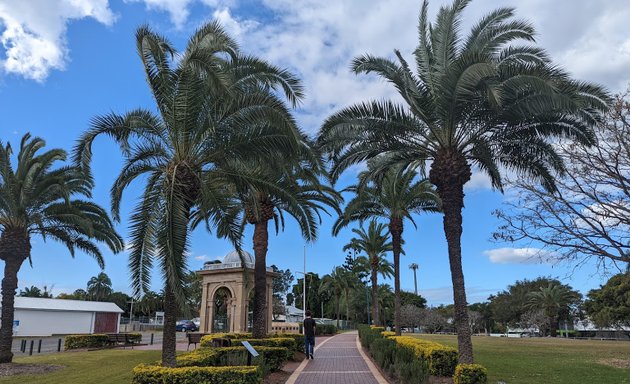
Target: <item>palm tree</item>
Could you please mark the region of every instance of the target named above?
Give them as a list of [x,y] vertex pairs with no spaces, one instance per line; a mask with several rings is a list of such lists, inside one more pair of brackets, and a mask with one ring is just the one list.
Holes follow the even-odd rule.
[[103,256],[95,242],[104,242],[114,253],[123,249],[123,241],[115,231],[107,214],[101,207],[84,199],[89,197],[94,183],[76,167],[56,165],[66,160],[66,152],[60,149],[41,152],[45,145],[44,140],[26,135],[22,138],[17,159],[17,166],[14,170],[11,160],[13,150],[10,144],[0,143],[0,228],[2,232],[0,236],[0,259],[5,262],[2,292],[0,338],[0,363],[11,362],[13,355],[11,351],[14,314],[14,299],[18,282],[18,273],[24,261],[28,260],[31,265],[31,237],[40,235],[44,240],[51,239],[58,241],[65,245],[73,257],[77,249],[95,258],[100,267],[104,267]]
[[541,287],[536,291],[528,293],[527,296],[528,300],[525,306],[529,309],[537,310],[542,309],[548,320],[549,328],[551,337],[555,337],[560,313],[567,310],[569,306],[580,299],[577,295],[564,285],[551,283],[545,287]]
[[416,180],[418,174],[414,171],[393,168],[380,178],[370,180],[371,171],[364,172],[360,175],[361,183],[346,189],[356,194],[355,198],[349,202],[344,211],[333,226],[333,234],[337,235],[341,229],[353,221],[361,222],[370,218],[386,218],[389,222],[388,226],[392,241],[394,265],[394,285],[395,299],[394,322],[396,334],[400,336],[400,255],[402,251],[404,220],[407,219],[417,228],[411,213],[432,212],[438,212],[440,203],[433,187],[428,180]]
[[388,241],[389,234],[385,225],[381,223],[377,223],[376,220],[371,220],[368,227],[367,231],[362,228],[352,230],[358,237],[351,238],[350,243],[344,246],[343,250],[355,249],[366,254],[368,258],[359,257],[356,259],[357,263],[357,270],[369,271],[371,276],[372,304],[372,319],[375,324],[379,324],[378,295],[378,273],[385,277],[391,277],[394,271],[390,263],[385,258],[386,252],[392,251],[392,243]]
[[301,145],[299,153],[293,157],[283,152],[273,163],[258,166],[244,163],[224,166],[238,171],[241,175],[246,174],[258,175],[274,185],[272,189],[263,185],[255,186],[250,184],[235,188],[242,204],[243,223],[254,224],[253,239],[255,260],[254,277],[253,338],[264,338],[267,332],[266,257],[268,247],[268,222],[273,219],[275,224],[276,235],[280,229],[284,230],[285,213],[295,218],[306,241],[314,241],[317,237],[318,226],[321,222],[320,211],[326,212],[326,206],[333,207],[337,212],[341,196],[331,188],[320,183],[319,178],[324,175],[324,169],[320,158],[315,156],[308,139],[300,131]]
[[346,275],[346,271],[341,267],[336,267],[329,275],[325,275],[322,279],[321,284],[319,288],[319,292],[328,292],[332,293],[335,299],[336,326],[339,328],[340,311],[340,303],[341,297],[344,292],[347,288],[348,284],[348,280]]
[[417,284],[417,271],[419,267],[420,266],[416,263],[411,263],[409,266],[409,268],[413,270],[414,274],[414,291],[415,295],[418,295]]
[[113,292],[111,279],[103,271],[96,276],[91,277],[87,284],[87,292],[91,299],[95,301],[99,301],[106,298]]
[[213,22],[202,27],[191,37],[184,52],[179,54],[167,40],[146,27],[140,27],[136,33],[137,50],[143,64],[149,87],[157,106],[157,113],[141,108],[122,115],[113,113],[95,118],[90,129],[82,136],[75,149],[75,160],[88,170],[92,154],[91,146],[96,138],[103,135],[113,138],[123,152],[125,164],[112,188],[112,212],[117,221],[123,192],[131,182],[139,178],[144,182],[144,192],[130,219],[130,249],[129,264],[132,276],[133,296],[137,297],[148,290],[151,269],[156,261],[164,280],[165,314],[162,365],[175,366],[175,328],[177,309],[186,310],[186,300],[182,286],[187,270],[186,254],[192,229],[203,222],[208,230],[214,227],[219,237],[228,237],[236,248],[240,249],[240,227],[229,209],[238,203],[229,189],[233,183],[257,184],[260,180],[217,167],[228,158],[236,163],[257,158],[263,164],[265,157],[281,152],[291,156],[298,146],[295,123],[287,107],[274,90],[282,91],[290,102],[295,103],[303,96],[299,82],[291,74],[257,59],[240,55],[236,44],[217,23]]
[[27,287],[23,290],[20,290],[19,294],[16,296],[24,297],[47,298],[53,298],[52,294],[49,292],[47,287],[45,285],[43,291],[39,288],[35,286],[29,286],[31,287]]
[[454,0],[452,5],[440,8],[435,23],[427,21],[428,2],[424,0],[419,19],[419,45],[413,53],[417,72],[413,72],[399,51],[395,51],[397,61],[366,55],[354,59],[352,66],[355,73],[376,73],[394,85],[405,104],[399,105],[390,101],[370,101],[349,107],[332,115],[323,124],[318,141],[333,161],[332,176],[335,180],[348,166],[372,159],[377,172],[383,172],[393,165],[414,168],[430,162],[429,180],[435,185],[443,207],[443,224],[447,242],[455,306],[454,320],[457,331],[460,363],[473,363],[473,355],[461,258],[462,209],[464,205],[464,186],[471,178],[473,166],[490,176],[493,187],[502,190],[501,169],[510,169],[541,182],[548,189],[554,189],[554,173],[562,173],[564,164],[547,138],[569,138],[588,145],[594,143],[593,127],[607,108],[608,94],[598,86],[572,80],[564,71],[553,65],[544,50],[530,45],[509,45],[518,40],[533,41],[534,30],[530,23],[513,19],[514,9],[508,8],[498,9],[481,18],[465,39],[460,36],[461,16],[470,0]]
[[395,303],[395,295],[393,295],[392,288],[389,284],[379,284],[378,289],[378,306],[379,308],[381,321],[383,326],[386,326],[388,322],[388,319],[391,319],[391,310]]

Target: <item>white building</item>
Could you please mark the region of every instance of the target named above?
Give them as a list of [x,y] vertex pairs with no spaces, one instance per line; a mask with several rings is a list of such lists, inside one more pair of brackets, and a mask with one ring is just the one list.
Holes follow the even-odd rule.
[[14,333],[14,337],[39,336],[44,336],[68,334],[117,333],[119,330],[120,316],[123,311],[116,304],[108,302],[101,302],[55,299],[23,297],[15,297]]

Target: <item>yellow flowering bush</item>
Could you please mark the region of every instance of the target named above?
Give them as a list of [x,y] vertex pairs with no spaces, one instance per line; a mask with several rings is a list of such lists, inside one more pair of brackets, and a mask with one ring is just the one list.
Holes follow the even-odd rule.
[[487,384],[487,369],[481,365],[477,364],[458,364],[455,370],[455,373],[453,377],[453,384]]
[[135,367],[133,371],[132,384],[145,384],[166,383],[189,384],[207,383],[220,384],[262,384],[262,376],[258,367],[254,366],[248,367],[244,366],[236,367],[183,367],[171,368],[153,365],[148,365],[142,364]]
[[409,336],[395,336],[391,337],[400,345],[412,349],[415,353],[417,357],[427,361],[431,375],[438,376],[453,376],[457,362],[457,352],[454,348],[445,346],[441,344]]

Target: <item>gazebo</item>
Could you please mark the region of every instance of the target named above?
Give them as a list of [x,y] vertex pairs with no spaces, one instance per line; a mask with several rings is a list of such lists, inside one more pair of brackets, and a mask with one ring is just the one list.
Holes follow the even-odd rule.
[[[196,271],[202,278],[202,299],[200,311],[200,332],[205,333],[232,332],[246,332],[252,329],[252,321],[254,281],[254,257],[246,251],[242,251],[241,258],[235,250],[225,256],[222,261],[206,262],[202,270]],[[266,267],[266,295],[267,299],[266,314],[266,328],[270,333],[272,322],[272,286],[273,278],[277,275],[270,267]]]

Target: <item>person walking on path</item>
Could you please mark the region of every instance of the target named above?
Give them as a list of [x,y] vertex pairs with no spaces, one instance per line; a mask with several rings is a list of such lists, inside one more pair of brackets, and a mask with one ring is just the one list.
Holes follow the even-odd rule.
[[312,315],[310,310],[306,310],[306,318],[304,319],[303,326],[305,341],[305,349],[306,359],[314,359],[313,353],[315,344],[315,331],[316,325],[315,320],[311,317]]

